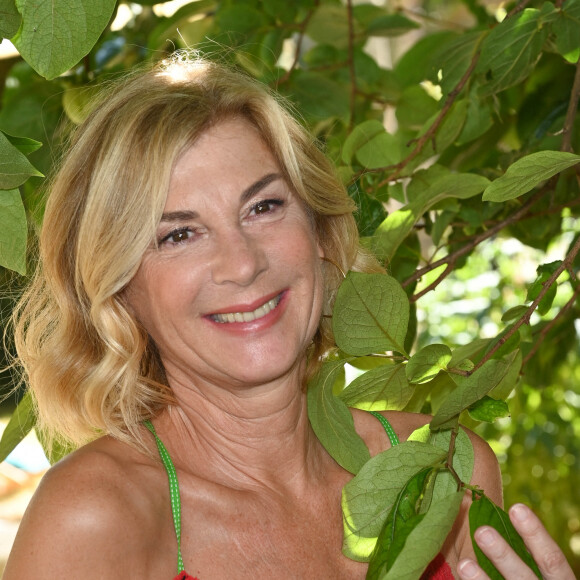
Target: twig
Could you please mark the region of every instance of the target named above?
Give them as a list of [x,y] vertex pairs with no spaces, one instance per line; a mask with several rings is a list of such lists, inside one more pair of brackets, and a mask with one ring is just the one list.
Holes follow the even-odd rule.
[[550,287],[557,279],[564,270],[571,268],[574,259],[580,251],[580,236],[561,264],[550,277],[547,281],[542,284],[542,288],[536,298],[528,308],[524,314],[517,321],[486,354],[474,367],[469,373],[472,374],[491,358],[504,343],[515,334],[520,327],[524,324],[529,324],[530,318],[541,300],[548,291]]
[[464,486],[464,484],[459,476],[456,472],[453,466],[453,456],[455,448],[455,443],[459,428],[457,424],[452,430],[450,436],[450,440],[447,458],[446,464],[445,465],[457,483],[457,491],[460,491]]
[[440,259],[417,270],[406,280],[401,285],[405,287],[417,280],[427,273],[435,269],[444,264],[454,264],[459,258],[468,253],[474,248],[482,242],[498,233],[505,227],[519,220],[528,212],[529,208],[543,196],[547,188],[545,187],[534,194],[520,209],[510,216],[498,223],[492,228],[480,234],[474,238],[472,242],[460,248],[456,251]]
[[511,17],[520,12],[529,4],[530,0],[522,0],[506,15],[506,19]]
[[575,117],[577,111],[579,98],[580,98],[580,60],[579,58],[576,69],[573,86],[570,96],[570,100],[565,119],[562,131],[563,135],[561,147],[561,151],[574,152],[571,145],[572,139],[572,133]]
[[[479,52],[475,52],[469,67],[453,90],[449,93],[442,108],[437,117],[427,131],[420,137],[416,141],[416,145],[412,152],[402,161],[398,164],[373,170],[371,172],[381,172],[392,169],[396,170],[390,175],[381,181],[375,188],[379,188],[398,178],[405,167],[416,157],[420,154],[427,143],[435,138],[435,135],[454,102],[465,86],[477,64],[479,57]],[[365,169],[365,173],[370,171]]]
[[277,85],[287,82],[291,75],[294,70],[298,64],[300,56],[301,51],[301,47],[307,26],[311,18],[319,4],[320,0],[316,0],[313,8],[309,12],[299,26],[299,35],[296,44],[295,54],[293,62],[289,69],[281,78],[277,80]]
[[540,332],[537,339],[532,348],[523,360],[522,367],[525,367],[529,360],[534,356],[542,342],[546,339],[549,332],[554,327],[556,323],[573,305],[577,297],[580,293],[580,286],[577,286],[574,291],[572,296],[566,304],[561,309],[554,318],[545,325]]
[[354,22],[352,0],[347,0],[348,39],[348,60],[351,86],[350,101],[350,114],[349,129],[353,129],[355,118],[355,102],[357,91],[356,74],[354,60]]

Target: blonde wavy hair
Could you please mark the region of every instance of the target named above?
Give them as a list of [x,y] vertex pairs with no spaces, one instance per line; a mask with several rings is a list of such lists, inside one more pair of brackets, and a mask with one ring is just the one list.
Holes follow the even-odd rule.
[[[184,54],[132,74],[104,89],[87,120],[74,131],[69,147],[51,183],[39,244],[40,259],[36,274],[15,312],[15,339],[19,360],[37,408],[39,425],[48,439],[80,444],[106,433],[132,444],[141,442],[140,425],[174,401],[155,345],[127,306],[122,292],[138,270],[142,257],[154,238],[167,195],[171,173],[177,160],[207,128],[227,118],[242,117],[255,126],[273,153],[287,182],[307,207],[326,257],[343,270],[379,271],[379,265],[359,246],[357,229],[352,215],[355,207],[326,156],[275,95],[254,79],[221,65]],[[319,364],[320,356],[334,344],[329,319],[323,316],[310,353],[307,375],[311,376]],[[338,267],[326,266],[325,310],[329,312],[342,275]]]

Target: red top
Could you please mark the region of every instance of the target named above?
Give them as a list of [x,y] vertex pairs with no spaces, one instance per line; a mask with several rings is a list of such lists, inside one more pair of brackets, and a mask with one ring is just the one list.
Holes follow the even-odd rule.
[[455,580],[449,565],[445,560],[443,555],[439,553],[426,568],[422,575],[420,580]]
[[[440,552],[436,557],[428,566],[422,575],[420,580],[454,580],[454,577],[449,566]],[[199,580],[195,577],[192,577],[184,571],[176,576],[174,580]]]

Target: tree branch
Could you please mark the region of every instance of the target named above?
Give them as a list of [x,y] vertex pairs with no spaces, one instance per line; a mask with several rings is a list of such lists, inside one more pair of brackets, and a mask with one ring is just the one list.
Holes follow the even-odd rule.
[[572,139],[572,135],[574,122],[577,111],[580,94],[580,58],[577,64],[572,90],[570,95],[570,99],[562,131],[563,135],[561,147],[561,151],[574,152],[571,145]]
[[477,64],[479,57],[479,52],[476,52],[467,70],[452,91],[447,95],[444,105],[434,121],[427,131],[421,136],[415,140],[416,146],[406,158],[397,164],[370,170],[364,169],[353,176],[352,181],[356,181],[361,175],[369,173],[379,173],[394,170],[392,174],[387,177],[375,186],[377,189],[397,179],[400,175],[403,169],[416,157],[420,154],[427,143],[435,138],[435,135],[454,102],[465,86]]
[[352,0],[347,0],[348,38],[348,60],[351,86],[350,99],[350,111],[349,130],[353,128],[355,119],[355,102],[357,91],[356,74],[354,60],[354,24]]
[[308,13],[304,19],[299,26],[298,30],[299,32],[298,38],[296,44],[295,54],[293,62],[289,69],[281,78],[277,80],[276,84],[279,85],[287,82],[291,75],[293,71],[297,66],[300,58],[301,47],[307,26],[311,18],[319,4],[320,0],[316,0],[314,6]]
[[506,15],[506,19],[511,17],[525,9],[525,7],[529,4],[530,0],[522,0]]
[[562,263],[547,281],[543,283],[542,288],[536,298],[528,308],[524,314],[485,355],[474,367],[468,374],[472,374],[486,362],[492,358],[493,354],[510,338],[512,337],[523,324],[529,324],[530,318],[532,314],[535,310],[539,303],[548,291],[550,287],[557,279],[563,271],[571,267],[576,256],[580,251],[580,236],[571,250],[566,256]]
[[539,333],[538,338],[529,352],[523,360],[522,367],[524,367],[535,354],[540,346],[547,337],[550,331],[555,325],[558,320],[573,306],[580,292],[580,286],[577,286],[574,291],[572,296],[552,320],[545,325]]
[[[469,252],[482,242],[498,233],[505,227],[520,220],[529,211],[530,207],[534,204],[543,196],[547,189],[545,186],[528,199],[526,203],[517,211],[507,218],[499,222],[492,228],[476,236],[473,241],[450,254],[440,259],[417,270],[406,280],[402,282],[402,286],[405,287],[417,280],[427,273],[435,269],[444,264],[453,264],[461,257]],[[446,268],[446,276],[449,273]]]

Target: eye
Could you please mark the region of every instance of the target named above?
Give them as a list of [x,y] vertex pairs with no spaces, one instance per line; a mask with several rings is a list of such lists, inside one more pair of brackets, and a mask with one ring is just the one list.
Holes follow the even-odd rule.
[[276,208],[284,205],[284,201],[280,199],[267,199],[258,202],[251,207],[249,214],[253,216],[265,214],[273,212]]
[[170,232],[159,240],[159,245],[168,244],[175,245],[183,243],[189,240],[194,236],[194,232],[188,227],[176,229]]

